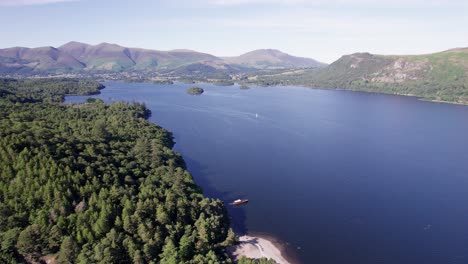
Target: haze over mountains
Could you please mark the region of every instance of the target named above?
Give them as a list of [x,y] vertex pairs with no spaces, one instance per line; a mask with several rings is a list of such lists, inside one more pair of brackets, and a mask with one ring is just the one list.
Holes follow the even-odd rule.
[[30,48],[18,47],[0,49],[0,73],[41,73],[80,72],[111,72],[134,71],[155,71],[175,69],[192,65],[199,65],[217,70],[222,70],[230,72],[243,71],[247,69],[270,69],[293,68],[318,68],[326,65],[313,59],[292,56],[277,50],[256,50],[237,57],[223,58],[204,53],[188,50],[161,51],[137,48],[128,48],[114,44],[104,43],[93,45],[76,42],[70,42],[57,48],[51,47]]

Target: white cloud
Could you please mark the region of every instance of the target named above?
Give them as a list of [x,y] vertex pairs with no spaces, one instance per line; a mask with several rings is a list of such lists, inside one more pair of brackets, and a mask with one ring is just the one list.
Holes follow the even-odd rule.
[[75,1],[73,0],[0,0],[0,6],[18,6],[37,5],[42,5],[55,3],[68,2]]

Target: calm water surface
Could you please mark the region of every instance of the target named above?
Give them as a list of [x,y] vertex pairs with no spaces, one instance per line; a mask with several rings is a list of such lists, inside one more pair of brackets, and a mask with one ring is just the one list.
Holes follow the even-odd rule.
[[[352,92],[316,90],[297,87],[255,87],[249,90],[240,90],[237,86],[225,87],[202,85],[206,92],[200,96],[186,95],[187,84],[163,85],[108,82],[99,97],[107,102],[122,100],[145,102],[152,112],[150,120],[173,132],[176,143],[175,149],[182,154],[196,180],[203,188],[206,195],[228,202],[237,198],[248,198],[252,202],[239,208],[228,207],[237,232],[265,233],[284,241],[302,263],[323,264],[468,264],[468,107],[419,101],[414,98]],[[67,97],[68,102],[82,102],[85,97]]]

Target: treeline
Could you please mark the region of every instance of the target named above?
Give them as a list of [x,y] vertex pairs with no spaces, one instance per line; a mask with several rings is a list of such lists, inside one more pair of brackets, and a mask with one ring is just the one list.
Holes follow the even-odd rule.
[[249,80],[244,83],[262,86],[289,85],[296,85],[314,88],[327,89],[342,89],[356,91],[383,93],[389,94],[410,95],[418,96],[428,100],[437,100],[449,102],[468,104],[468,79],[459,79],[452,81],[443,82],[439,80],[433,80],[409,81],[402,83],[395,83],[373,82],[356,78],[354,79],[338,75],[328,78],[319,78],[315,70],[309,70],[311,71],[299,74],[263,76],[259,76],[256,80]]
[[229,219],[222,201],[205,198],[186,168],[183,159],[172,150],[173,142],[171,133],[145,120],[149,112],[144,104],[119,102],[107,105],[98,100],[88,104],[66,105],[55,103],[66,93],[88,93],[100,89],[92,82],[54,80],[24,81],[2,80],[0,102],[0,263],[35,263],[53,261],[66,263],[230,263],[224,247],[235,242],[236,238],[229,226]]
[[10,101],[17,102],[61,102],[64,100],[64,96],[69,94],[78,95],[88,95],[99,94],[100,90],[105,87],[97,81],[78,79],[56,78],[24,79],[16,79],[0,78],[0,96]]

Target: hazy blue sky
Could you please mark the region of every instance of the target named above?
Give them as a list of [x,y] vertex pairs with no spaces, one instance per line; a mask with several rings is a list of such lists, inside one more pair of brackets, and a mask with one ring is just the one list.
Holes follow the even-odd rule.
[[0,0],[0,47],[23,46],[29,47],[46,46],[59,46],[72,40],[94,44],[105,42],[115,43],[126,46],[163,50],[186,48],[222,56],[236,55],[259,48],[276,48],[293,55],[310,57],[326,62],[331,62],[346,54],[365,51],[382,54],[416,54],[440,51],[451,48],[468,46],[468,0],[280,0],[135,0],[131,1],[115,0]]

